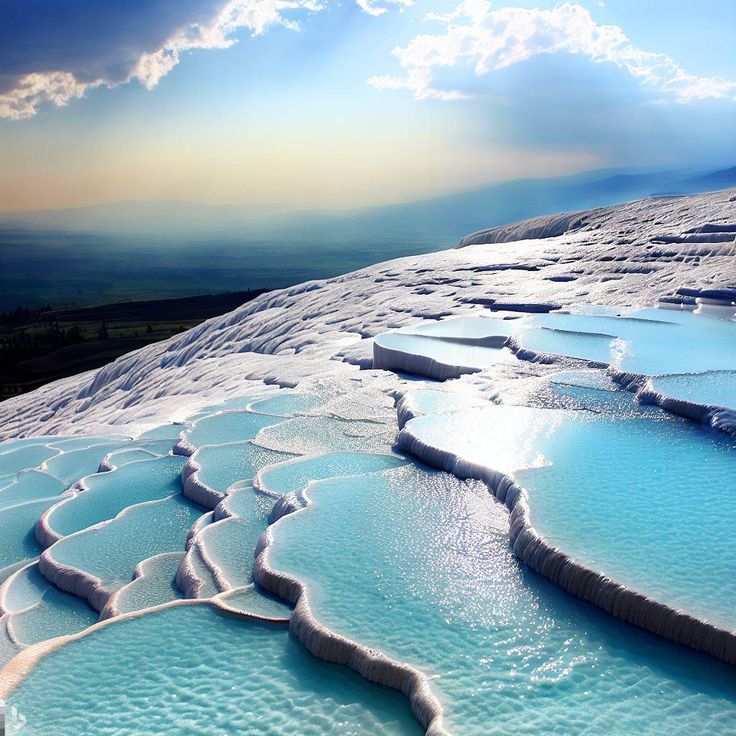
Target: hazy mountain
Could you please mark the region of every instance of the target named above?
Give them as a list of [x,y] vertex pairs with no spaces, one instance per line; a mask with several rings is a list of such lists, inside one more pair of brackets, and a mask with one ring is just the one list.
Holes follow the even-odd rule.
[[388,259],[450,247],[468,233],[538,215],[603,206],[656,194],[694,193],[734,185],[735,168],[714,171],[598,171],[557,178],[516,180],[416,202],[341,212],[278,213],[274,208],[199,205],[185,202],[128,202],[73,209],[0,214],[0,310],[44,304],[78,306],[128,299],[172,298],[223,291],[278,288],[311,279],[330,277]]
[[282,238],[293,240],[337,240],[374,238],[396,240],[454,240],[473,230],[531,216],[612,204],[656,194],[669,193],[686,194],[736,185],[735,167],[717,171],[668,170],[660,171],[595,171],[564,177],[513,180],[420,201],[335,212],[324,211],[284,212],[273,206],[213,206],[181,201],[131,201],[62,210],[43,210],[0,213],[0,223],[16,226],[113,235],[159,235],[195,239],[207,236]]

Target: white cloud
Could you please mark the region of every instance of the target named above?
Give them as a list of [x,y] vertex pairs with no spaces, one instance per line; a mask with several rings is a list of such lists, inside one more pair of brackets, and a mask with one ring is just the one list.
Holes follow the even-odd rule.
[[82,97],[87,89],[94,86],[98,86],[101,82],[85,83],[77,82],[73,74],[66,72],[56,72],[52,73],[34,73],[26,75],[20,80],[15,88],[0,96],[0,118],[19,119],[33,116],[37,111],[40,104],[47,102],[59,106],[65,105],[72,99]]
[[643,86],[662,93],[680,102],[709,98],[736,98],[736,82],[714,77],[701,77],[687,73],[670,56],[646,51],[633,45],[619,26],[597,24],[588,10],[579,5],[567,3],[545,10],[505,7],[494,10],[488,0],[465,0],[452,13],[428,15],[426,19],[444,25],[443,33],[417,35],[406,46],[392,51],[405,71],[402,75],[373,76],[367,82],[378,89],[404,89],[412,91],[417,99],[431,98],[449,100],[467,96],[461,92],[437,83],[437,71],[470,64],[474,76],[482,76],[540,55],[561,52],[583,55],[598,63],[610,62],[626,70]]
[[413,5],[413,0],[385,0],[385,2],[381,2],[381,0],[355,0],[357,5],[365,12],[374,16],[378,16],[388,12],[390,5],[395,5],[407,7]]
[[[278,25],[296,30],[300,25],[290,16],[296,12],[314,12],[322,10],[324,6],[320,0],[231,0],[215,3],[210,0],[212,8],[211,18],[186,24],[171,34],[160,47],[138,52],[130,65],[126,43],[105,49],[114,63],[116,50],[120,46],[125,57],[119,61],[126,69],[121,76],[109,75],[91,60],[86,57],[76,63],[74,73],[62,63],[63,69],[40,69],[20,74],[0,94],[0,118],[19,119],[33,116],[44,103],[61,106],[83,96],[88,90],[102,86],[112,87],[136,79],[150,90],[179,63],[183,53],[197,49],[219,49],[231,47],[236,41],[233,34],[244,28],[254,35],[260,35],[273,26]],[[408,6],[413,0],[355,0],[362,10],[373,16],[384,14],[392,6]],[[203,2],[198,10],[200,16],[207,16],[207,3]],[[69,59],[69,66],[77,60]]]
[[179,63],[181,53],[196,49],[221,49],[231,47],[236,41],[231,37],[235,32],[244,28],[256,35],[262,35],[270,26],[279,25],[295,30],[299,29],[298,23],[285,16],[285,12],[297,10],[318,11],[323,7],[315,0],[231,0],[208,25],[195,24],[190,26],[169,39],[163,47],[155,52],[142,55],[131,77],[138,78],[148,89],[152,88]]

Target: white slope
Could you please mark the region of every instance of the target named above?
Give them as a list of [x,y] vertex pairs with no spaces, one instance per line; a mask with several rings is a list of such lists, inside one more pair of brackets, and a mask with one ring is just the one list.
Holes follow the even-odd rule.
[[[716,288],[736,281],[736,249],[733,232],[722,226],[736,223],[736,189],[703,195],[653,199],[561,217],[538,218],[464,239],[465,247],[383,263],[333,279],[310,282],[269,294],[171,339],[133,352],[98,370],[60,381],[0,404],[0,440],[37,434],[137,432],[165,421],[178,421],[216,400],[249,392],[249,379],[291,386],[306,378],[348,379],[359,371],[357,364],[369,365],[373,335],[420,319],[462,314],[487,314],[487,302],[572,305],[584,303],[642,306],[681,287]],[[363,378],[383,382],[379,375],[363,373]]]

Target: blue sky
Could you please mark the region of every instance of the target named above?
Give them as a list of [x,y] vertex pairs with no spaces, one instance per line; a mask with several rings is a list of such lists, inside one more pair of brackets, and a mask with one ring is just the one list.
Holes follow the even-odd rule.
[[732,1],[614,0],[562,4],[527,0],[507,3],[478,0],[228,0],[64,0],[0,0],[0,69],[0,209],[65,207],[131,199],[172,199],[296,208],[337,208],[409,200],[511,178],[553,175],[604,167],[729,166],[736,163],[736,56],[733,52],[736,6]]

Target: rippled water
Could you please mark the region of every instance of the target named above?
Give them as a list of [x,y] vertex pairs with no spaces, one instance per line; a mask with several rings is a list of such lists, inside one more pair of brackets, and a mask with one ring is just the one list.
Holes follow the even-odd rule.
[[240,442],[223,445],[212,445],[201,448],[194,456],[194,460],[200,468],[197,472],[199,479],[210,488],[220,493],[224,493],[232,485],[238,481],[252,479],[261,467],[293,457],[290,453],[272,451],[261,447],[249,442]]
[[62,539],[49,548],[48,554],[58,563],[72,567],[100,580],[105,589],[112,591],[127,583],[132,579],[136,565],[147,558],[164,553],[181,550],[187,534],[192,525],[204,511],[179,494],[165,499],[131,507],[106,525],[93,529],[87,529]]
[[114,517],[128,506],[169,497],[181,491],[180,473],[186,459],[178,456],[168,456],[160,458],[128,463],[116,470],[86,477],[84,481],[87,490],[62,502],[48,514],[47,520],[51,528],[61,536],[66,536]]
[[401,466],[407,462],[396,456],[380,454],[352,453],[332,453],[304,459],[300,458],[265,469],[259,474],[260,486],[271,493],[283,494],[302,489],[310,482],[337,476],[360,475]]
[[11,702],[26,719],[25,727],[16,733],[37,736],[78,736],[84,732],[108,736],[121,733],[169,736],[191,733],[213,736],[229,734],[317,735],[330,734],[417,734],[422,733],[410,713],[406,699],[399,694],[371,684],[344,668],[319,661],[291,638],[286,628],[224,617],[206,605],[177,607],[107,626],[47,656],[13,695]]
[[[252,583],[254,554],[277,495],[306,489],[312,505],[275,523],[268,556],[273,567],[303,580],[313,612],[326,627],[423,670],[446,711],[446,724],[453,734],[539,734],[730,733],[736,720],[736,675],[732,669],[619,623],[525,570],[510,549],[508,512],[480,482],[463,482],[391,452],[398,428],[392,408],[395,393],[345,387],[257,392],[200,411],[190,425],[164,425],[138,437],[42,438],[0,444],[0,584],[0,665],[25,644],[82,630],[98,618],[82,598],[55,589],[38,570],[50,559],[80,578],[95,577],[121,614],[168,603],[164,610],[105,626],[45,657],[11,697],[32,734],[127,733],[419,734],[406,698],[314,658],[282,626],[226,617],[208,605],[180,606],[176,577],[184,560],[203,585],[187,595],[213,596],[231,611],[286,620],[292,609]],[[736,597],[734,442],[650,407],[642,407],[601,371],[558,370],[544,365],[506,405],[492,406],[479,394],[442,387],[412,391],[404,400],[410,431],[434,446],[512,475],[528,489],[532,523],[556,546],[620,582],[733,629]],[[730,330],[684,315],[640,314],[646,319],[620,319],[608,314],[544,315],[512,320],[471,318],[428,323],[379,338],[415,354],[482,367],[503,362],[500,373],[520,363],[509,351],[454,341],[511,335],[529,349],[631,366],[681,367],[668,342],[675,334],[688,346],[699,328],[711,347]],[[730,399],[732,370],[694,375],[654,376],[655,388],[673,394]],[[180,475],[187,458],[167,454],[181,431],[196,450],[197,478],[223,498],[212,514],[182,496]],[[38,516],[55,504],[47,523],[64,538],[46,550],[39,566],[32,562],[42,552],[32,532]],[[731,359],[730,346],[713,360],[700,349],[695,366]],[[60,493],[84,475],[88,489],[73,497]],[[105,455],[118,470],[95,473]]]
[[119,613],[124,613],[141,610],[166,603],[182,597],[180,592],[175,583],[175,578],[180,562],[184,556],[184,552],[171,552],[152,557],[142,563],[143,576],[135,579],[122,588],[115,599],[116,608]]
[[415,419],[408,425],[412,434],[433,446],[514,477],[528,491],[531,523],[542,535],[573,558],[627,586],[725,627],[735,627],[736,579],[736,454],[728,438],[664,413],[601,413],[496,406]]
[[411,466],[358,479],[325,481],[310,490],[314,505],[305,512],[283,518],[273,529],[275,540],[269,559],[276,569],[295,575],[306,583],[311,605],[319,620],[336,631],[441,676],[433,684],[446,704],[448,724],[456,734],[516,733],[535,734],[720,733],[729,729],[736,714],[736,680],[732,671],[618,623],[524,572],[508,547],[508,512],[479,484],[462,483],[448,476]]
[[281,420],[281,418],[260,414],[241,412],[227,412],[227,413],[208,416],[198,420],[191,429],[186,431],[186,437],[188,442],[195,447],[227,443],[252,439],[260,429]]
[[652,381],[653,388],[666,396],[706,405],[710,405],[732,409],[736,409],[736,371],[715,371],[697,374],[692,374],[661,376],[655,377]]

